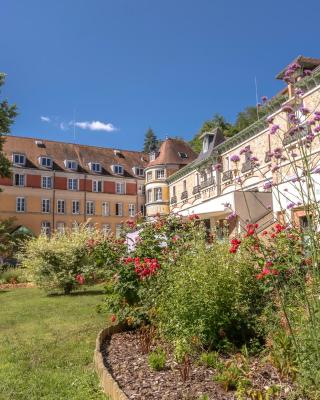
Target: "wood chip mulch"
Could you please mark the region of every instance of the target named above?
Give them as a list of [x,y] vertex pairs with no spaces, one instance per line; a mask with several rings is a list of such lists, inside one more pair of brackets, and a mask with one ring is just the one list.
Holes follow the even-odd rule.
[[0,290],[3,289],[8,289],[25,288],[31,288],[36,287],[35,284],[31,283],[7,283],[3,284],[0,284]]
[[[172,355],[167,350],[167,358],[165,370],[159,371],[154,371],[149,367],[148,360],[148,354],[141,353],[141,348],[137,332],[123,332],[114,335],[104,343],[101,349],[105,364],[109,371],[130,400],[197,400],[203,395],[207,395],[210,400],[236,400],[235,393],[231,391],[227,392],[216,382],[212,379],[217,372],[213,369],[201,366],[196,363],[191,364],[190,375],[186,382],[183,382],[179,368]],[[260,388],[276,384],[281,385],[281,396],[277,399],[285,399],[291,390],[290,382],[283,381],[275,369],[270,365],[261,365],[257,359],[253,359],[250,368],[250,378],[253,384],[253,387]]]

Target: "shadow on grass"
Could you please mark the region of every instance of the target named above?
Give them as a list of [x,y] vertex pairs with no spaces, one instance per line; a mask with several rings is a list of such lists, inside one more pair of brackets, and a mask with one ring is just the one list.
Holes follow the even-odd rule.
[[12,292],[10,290],[4,289],[0,289],[0,294]]
[[63,292],[55,293],[50,293],[46,296],[51,297],[59,297],[64,296],[68,297],[87,296],[92,296],[105,294],[105,290],[101,289],[102,290],[89,290],[85,291],[73,292],[69,294],[64,294]]

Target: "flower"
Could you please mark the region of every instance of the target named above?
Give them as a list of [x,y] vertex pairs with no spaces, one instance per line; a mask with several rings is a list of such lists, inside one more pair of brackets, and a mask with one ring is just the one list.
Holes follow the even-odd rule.
[[79,285],[83,285],[85,283],[85,279],[83,275],[79,274],[75,277],[75,278]]
[[306,115],[310,114],[310,110],[309,109],[305,107],[301,107],[300,110],[302,114]]
[[227,221],[230,222],[236,218],[237,216],[236,212],[234,211],[227,216]]
[[310,76],[312,73],[312,71],[308,69],[305,69],[304,72],[305,77],[306,76]]
[[111,322],[114,323],[115,322],[117,318],[116,318],[115,314],[112,314],[110,320],[111,318]]
[[229,250],[230,253],[236,253],[241,243],[242,242],[238,239],[236,238],[232,238],[230,242],[232,246],[231,247]]
[[273,123],[274,119],[274,116],[270,116],[268,117],[267,118],[267,122],[269,123]]
[[289,113],[293,113],[294,111],[292,107],[293,106],[288,105],[284,105],[286,106],[283,106],[281,110],[284,112]]
[[261,97],[262,103],[266,103],[268,99],[268,97],[267,96],[263,96]]
[[240,157],[237,155],[235,154],[231,156],[230,160],[233,162],[235,162],[235,163],[240,161]]
[[216,163],[218,164],[215,164],[213,168],[214,168],[215,171],[217,171],[221,172],[222,170],[222,164],[220,163]]
[[192,221],[200,219],[200,217],[196,214],[191,214],[191,216],[190,214],[188,218],[190,222],[191,221]]
[[287,204],[287,209],[291,209],[295,207],[295,203],[291,202]]
[[304,92],[302,89],[298,88],[295,89],[295,94],[299,96],[301,96],[305,93]]
[[264,183],[263,188],[265,190],[269,190],[271,187],[272,189],[273,183],[269,181],[268,181]]
[[179,235],[175,235],[172,237],[172,241],[175,242],[179,240],[180,238],[180,236]]
[[272,125],[270,128],[269,133],[270,135],[274,135],[280,128],[280,126],[278,125]]

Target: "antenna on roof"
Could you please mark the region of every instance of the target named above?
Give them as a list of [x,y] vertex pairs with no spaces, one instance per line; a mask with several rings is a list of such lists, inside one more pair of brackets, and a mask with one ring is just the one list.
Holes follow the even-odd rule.
[[258,95],[258,88],[257,81],[256,77],[254,78],[255,84],[255,88],[256,100],[256,104],[257,118],[259,121],[259,110]]

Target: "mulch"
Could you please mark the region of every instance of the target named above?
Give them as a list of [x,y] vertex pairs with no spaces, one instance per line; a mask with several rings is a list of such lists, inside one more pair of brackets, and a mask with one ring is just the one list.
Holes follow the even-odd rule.
[[[159,371],[154,371],[149,367],[148,360],[148,354],[142,354],[138,333],[134,331],[113,334],[111,338],[107,340],[101,348],[104,359],[104,362],[109,371],[130,400],[170,400],[197,400],[203,395],[207,395],[210,400],[232,400],[236,399],[235,393],[231,391],[225,391],[218,382],[213,381],[213,378],[216,373],[214,369],[205,367],[195,363],[191,363],[189,378],[183,382],[179,366],[175,361],[171,351],[166,348],[167,358],[165,370]],[[281,397],[276,397],[279,399],[286,399],[291,389],[290,382],[282,380],[275,368],[267,364],[262,364],[257,358],[250,360],[250,378],[255,388],[262,388],[276,384],[281,386]]]
[[28,282],[30,283],[10,283],[0,284],[0,290],[3,289],[7,289],[24,288],[31,288],[36,287],[35,284]]

